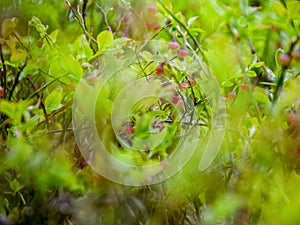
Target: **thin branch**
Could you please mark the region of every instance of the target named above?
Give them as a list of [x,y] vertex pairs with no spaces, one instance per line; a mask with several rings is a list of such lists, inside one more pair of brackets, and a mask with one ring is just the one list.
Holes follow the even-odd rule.
[[251,50],[252,55],[256,55],[256,51],[254,47],[251,39],[249,37],[248,42],[249,46]]
[[[274,92],[273,104],[274,102],[275,104],[278,99],[282,89],[284,83],[286,72],[288,69],[290,65],[291,60],[288,65],[284,65],[279,73],[279,77],[276,88]],[[290,45],[289,51],[286,53],[291,57],[293,51],[296,45],[299,40],[300,36],[298,35],[297,37],[292,39]]]
[[51,84],[56,81],[60,81],[58,80],[66,75],[67,74],[64,74],[60,76],[55,78],[47,83],[43,85],[43,86],[38,89],[27,98],[30,99],[34,97],[36,95],[41,91],[47,87]]
[[30,52],[29,48],[25,45],[16,32],[13,32],[14,36],[19,42],[26,50],[29,54],[31,57]]
[[70,132],[73,131],[73,128],[66,128],[68,129],[63,129],[53,130],[49,130],[48,133],[61,133],[66,131]]
[[45,118],[46,126],[46,127],[48,131],[50,127],[49,126],[49,121],[47,113],[45,106],[45,105],[42,100],[42,97],[41,100],[40,105],[41,107]]
[[159,4],[166,10],[168,14],[170,14],[173,19],[186,31],[188,35],[193,41],[196,46],[200,52],[201,56],[204,60],[206,62],[207,62],[206,57],[205,57],[201,47],[197,40],[194,37],[190,32],[190,31],[175,15],[160,1],[162,0],[158,0]]
[[[203,126],[207,127],[210,125],[203,123],[201,123],[201,122],[193,124],[191,120],[191,122],[181,121],[180,123],[184,124],[185,125],[190,125]],[[165,123],[170,123],[170,124],[174,123],[174,120],[168,119],[166,120],[161,121]]]
[[4,90],[4,96],[3,94],[4,99],[6,98],[6,94],[7,82],[7,72],[4,58],[2,49],[2,45],[0,43],[0,53],[1,61],[3,69],[3,81],[1,78],[3,88]]
[[[256,52],[256,51],[253,44],[251,39],[249,37],[248,42],[249,46],[251,50],[252,55],[257,55]],[[268,71],[265,65],[262,65],[262,68],[266,74],[267,79],[270,83],[272,80],[271,75]],[[257,62],[261,62],[260,58],[257,57]],[[261,75],[263,74],[259,74],[258,78],[261,78]],[[257,84],[259,82],[258,80]]]
[[[81,27],[84,32],[84,33],[88,39],[89,40],[90,40],[97,44],[97,40],[89,33],[84,24],[85,23],[83,18],[82,15],[77,12],[72,6],[70,2],[71,1],[65,0],[66,3],[69,7],[73,13],[75,17],[75,18],[79,23]],[[95,54],[96,51],[91,44],[90,46]]]
[[48,115],[47,113],[47,118],[45,118],[45,120],[40,122],[38,125],[40,125],[44,123],[48,124],[47,123],[47,119],[48,121],[54,118],[54,116],[64,111],[70,107],[72,105],[73,101],[74,100],[70,100],[70,101],[66,103],[66,104],[61,107],[57,109],[52,112]]
[[111,33],[113,34],[111,27],[108,22],[107,17],[107,12],[109,11],[104,11],[104,9],[100,6],[97,4],[96,4],[98,8],[99,8],[102,13],[104,17],[104,21],[107,27],[107,28],[110,32]]
[[8,99],[10,101],[13,95],[13,93],[16,87],[19,82],[19,79],[22,72],[26,65],[25,63],[19,70],[17,74],[15,80],[14,78],[14,82],[9,94]]
[[86,11],[88,0],[84,0],[82,6],[82,15],[81,13],[82,16],[84,28],[87,30],[86,22],[85,17],[86,19]]
[[68,101],[70,102],[64,103],[66,104],[61,107],[55,110],[49,115],[48,114],[48,118],[52,119],[55,115],[60,113],[64,111],[68,108],[73,104],[73,100]]

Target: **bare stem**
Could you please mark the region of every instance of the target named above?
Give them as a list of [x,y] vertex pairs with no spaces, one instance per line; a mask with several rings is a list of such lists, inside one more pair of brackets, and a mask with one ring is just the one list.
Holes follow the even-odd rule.
[[4,96],[3,94],[4,99],[6,98],[6,94],[7,82],[7,72],[4,58],[2,49],[2,45],[0,43],[0,53],[1,61],[3,69],[3,79],[1,79],[3,88],[4,90]]

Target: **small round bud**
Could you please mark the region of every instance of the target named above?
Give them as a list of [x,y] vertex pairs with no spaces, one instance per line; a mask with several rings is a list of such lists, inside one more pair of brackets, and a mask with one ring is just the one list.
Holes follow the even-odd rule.
[[169,42],[168,47],[169,49],[173,50],[177,50],[179,47],[180,46],[179,43],[174,40],[175,41]]
[[280,64],[283,66],[288,66],[290,64],[291,60],[291,56],[286,53],[282,53],[284,54],[279,55],[278,59]]
[[189,86],[187,83],[183,82],[180,84],[181,87],[186,90]]
[[241,89],[243,90],[247,90],[248,88],[248,84],[244,83],[243,82],[240,86]]
[[228,94],[228,98],[231,99],[235,99],[236,97],[236,93],[234,92],[229,92]]
[[185,58],[188,54],[189,53],[186,49],[182,48],[177,51],[177,56],[180,58]]

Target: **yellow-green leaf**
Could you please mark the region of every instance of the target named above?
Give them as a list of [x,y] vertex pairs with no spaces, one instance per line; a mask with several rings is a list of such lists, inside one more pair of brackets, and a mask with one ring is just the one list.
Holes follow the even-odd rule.
[[51,112],[59,107],[63,96],[62,97],[62,93],[60,89],[57,89],[55,90],[48,95],[45,100],[45,105],[47,113],[51,113]]
[[258,75],[254,72],[256,71],[251,70],[248,70],[247,73],[248,76],[251,77],[255,77]]
[[4,19],[2,23],[1,29],[1,33],[4,38],[9,36],[14,29],[15,29],[17,25],[19,20],[17,19],[19,18],[14,17],[13,18],[9,19],[11,18]]
[[106,49],[110,47],[113,43],[113,36],[110,31],[104,30],[106,31],[102,31],[100,34],[99,33],[97,37],[98,49],[99,52],[103,52]]

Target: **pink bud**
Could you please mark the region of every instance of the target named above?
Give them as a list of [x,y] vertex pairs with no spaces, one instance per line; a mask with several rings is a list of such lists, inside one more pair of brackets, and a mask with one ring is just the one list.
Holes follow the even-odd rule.
[[1,98],[4,94],[4,89],[1,85],[0,87],[0,96]]
[[291,60],[291,58],[288,54],[284,53],[280,55],[278,59],[281,65],[284,66],[288,66],[290,64]]
[[92,84],[96,82],[97,78],[97,76],[95,75],[91,75],[86,78],[86,79],[88,83],[88,84]]
[[161,131],[164,129],[164,125],[160,123],[156,123],[155,125],[154,123],[154,128],[160,129],[158,130]]
[[300,61],[300,51],[299,50],[295,50],[293,53],[293,57],[296,61]]
[[124,131],[126,135],[130,135],[134,133],[134,128],[132,126],[128,125],[127,124]]
[[189,53],[186,49],[182,48],[177,51],[177,56],[180,58],[185,58],[188,54]]
[[156,24],[152,24],[152,26],[151,26],[153,30],[157,31],[158,30],[161,28],[160,25]]
[[178,42],[174,41],[170,42],[169,41],[168,47],[169,49],[174,50],[178,49],[180,45],[179,44]]
[[247,90],[248,86],[248,84],[244,83],[242,83],[240,87],[242,90]]
[[229,100],[230,99],[234,99],[236,97],[236,93],[234,92],[229,92],[228,95]]
[[179,100],[179,96],[176,94],[177,95],[173,95],[172,98],[172,102],[175,104],[177,104]]
[[156,74],[159,75],[163,74],[164,72],[163,64],[159,64],[156,68]]
[[183,82],[180,84],[181,87],[186,90],[189,86],[187,83]]
[[193,78],[189,78],[189,82],[193,85],[195,84],[195,80]]
[[156,6],[152,5],[151,4],[148,8],[148,12],[152,14],[153,14],[157,13],[157,9]]

